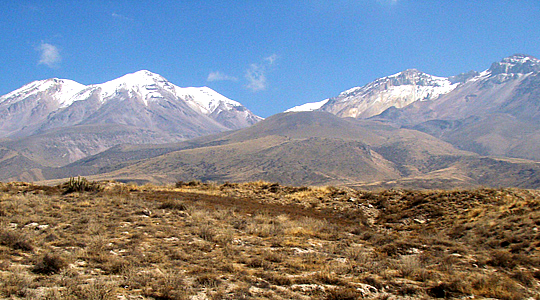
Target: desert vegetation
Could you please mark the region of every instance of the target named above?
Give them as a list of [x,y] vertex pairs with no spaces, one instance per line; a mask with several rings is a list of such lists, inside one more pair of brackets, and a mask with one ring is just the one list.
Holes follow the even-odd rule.
[[333,187],[290,187],[268,182],[226,183],[179,182],[171,186],[138,185],[113,182],[90,182],[82,178],[76,178],[57,186],[42,186],[25,183],[0,184],[0,296],[7,299],[434,299],[438,298],[457,299],[540,299],[540,257],[540,192],[533,190],[503,189],[485,189],[441,191],[385,190],[372,192]]

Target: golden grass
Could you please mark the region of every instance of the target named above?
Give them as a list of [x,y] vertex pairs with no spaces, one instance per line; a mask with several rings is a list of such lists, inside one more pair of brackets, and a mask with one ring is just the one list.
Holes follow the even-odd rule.
[[331,187],[290,187],[261,182],[216,184],[196,182],[180,183],[174,186],[137,185],[103,182],[97,190],[65,194],[62,187],[49,187],[20,183],[0,184],[0,297],[19,299],[116,299],[120,297],[146,299],[192,299],[196,297],[214,299],[387,299],[398,297],[412,299],[480,297],[519,299],[539,297],[540,257],[538,250],[540,246],[540,198],[538,192],[521,190],[421,191],[394,190],[369,192]]

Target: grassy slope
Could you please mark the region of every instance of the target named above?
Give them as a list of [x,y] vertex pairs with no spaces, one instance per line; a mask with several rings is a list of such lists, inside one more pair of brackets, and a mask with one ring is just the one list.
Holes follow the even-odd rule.
[[457,298],[473,295],[477,298],[520,299],[539,296],[540,248],[540,192],[531,190],[501,189],[430,191],[388,190],[375,193],[330,187],[295,188],[262,182],[216,185],[191,182],[175,186],[139,186],[111,183],[101,183],[101,191],[64,194],[62,188],[37,186],[26,184],[2,184],[0,195],[0,291],[3,297],[42,299],[115,299],[119,296],[149,299],[186,299],[196,295],[213,299],[357,299],[363,297],[374,299],[429,299],[438,297]]

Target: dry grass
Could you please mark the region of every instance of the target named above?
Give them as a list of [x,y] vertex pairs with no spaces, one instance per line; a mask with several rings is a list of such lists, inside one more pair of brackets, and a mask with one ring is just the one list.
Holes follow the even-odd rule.
[[45,187],[22,183],[0,184],[0,297],[16,299],[166,299],[411,299],[482,297],[505,299],[539,298],[540,258],[538,251],[540,244],[540,197],[538,192],[522,190],[427,191],[422,192],[397,190],[368,192],[332,187],[287,187],[266,182],[210,184],[195,181],[171,186],[138,186],[107,182],[92,190],[66,193],[63,187]]

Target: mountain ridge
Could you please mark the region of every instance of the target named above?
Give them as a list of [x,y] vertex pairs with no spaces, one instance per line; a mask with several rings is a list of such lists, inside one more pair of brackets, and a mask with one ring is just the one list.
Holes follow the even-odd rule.
[[[530,55],[516,54],[493,63],[483,72],[472,71],[445,78],[430,75],[411,69],[389,76],[380,78],[363,86],[350,89],[341,93],[336,97],[327,99],[325,103],[317,102],[298,106],[287,111],[311,110],[327,111],[341,117],[352,117],[362,119],[372,119],[394,124],[395,126],[409,128],[422,131],[451,143],[461,149],[475,152],[482,155],[531,159],[540,161],[540,101],[540,60]],[[401,87],[399,93],[395,93],[395,86]]]
[[[152,114],[154,110],[164,107],[177,112],[177,117],[169,116],[168,122],[177,123],[179,129],[175,131],[170,128],[164,130],[170,133],[177,134],[179,138],[188,138],[204,134],[245,127],[262,120],[238,102],[229,99],[207,87],[193,88],[181,88],[171,83],[162,76],[146,70],[141,70],[101,84],[83,85],[71,80],[54,78],[32,82],[12,92],[0,97],[0,111],[5,112],[1,119],[0,132],[1,136],[28,136],[51,128],[96,123],[114,123],[147,127],[149,129],[156,129],[146,124],[159,122],[147,120],[145,124],[136,123],[132,117],[137,116],[144,120],[144,115]],[[199,134],[195,132],[182,134],[182,123],[179,118],[182,114],[191,119],[203,131]],[[120,108],[117,102],[123,102],[133,107],[132,111],[125,111],[125,116],[119,116],[118,112],[105,112],[109,107]],[[106,114],[108,118],[104,120]]]
[[[59,167],[100,152],[119,144],[171,143],[202,136],[246,127],[256,123],[262,119],[238,102],[231,100],[207,87],[192,87],[182,88],[173,84],[160,75],[146,70],[141,70],[100,84],[84,85],[68,79],[53,78],[31,82],[18,89],[0,97],[0,145],[17,153],[17,156],[33,162],[26,164],[33,169],[44,167]],[[14,163],[8,168],[17,168]]]
[[413,129],[399,128],[380,121],[341,118],[329,113],[316,111],[278,114],[270,117],[249,128],[228,132],[175,144],[116,147],[74,163],[63,169],[57,169],[56,178],[66,177],[66,170],[86,170],[83,175],[93,180],[114,180],[139,182],[166,183],[195,180],[223,182],[241,182],[259,180],[297,185],[340,185],[371,189],[386,187],[452,188],[456,187],[501,186],[540,188],[540,164],[529,160],[503,159],[483,156],[456,148],[450,144],[425,133]]

